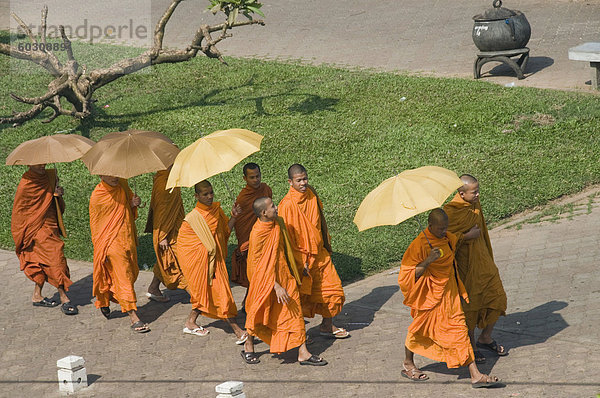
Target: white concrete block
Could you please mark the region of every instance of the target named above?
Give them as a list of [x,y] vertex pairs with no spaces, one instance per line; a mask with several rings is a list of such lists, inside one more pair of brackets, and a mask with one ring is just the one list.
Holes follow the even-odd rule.
[[72,393],[80,390],[88,386],[87,379],[86,369],[83,367],[81,367],[73,370],[69,369],[59,369],[58,371],[59,391],[67,392]]
[[73,355],[69,355],[69,356],[62,358],[57,361],[57,367],[65,369],[73,369],[84,366],[85,361],[83,357]]
[[217,393],[230,394],[234,394],[237,392],[241,392],[243,388],[243,382],[239,381],[228,381],[218,385],[214,388]]
[[570,48],[568,52],[569,59],[574,60],[586,61],[593,62],[600,62],[600,42],[588,42],[581,45],[574,47]]
[[217,398],[246,398],[245,392],[239,391],[237,393],[233,394],[222,393],[217,395]]

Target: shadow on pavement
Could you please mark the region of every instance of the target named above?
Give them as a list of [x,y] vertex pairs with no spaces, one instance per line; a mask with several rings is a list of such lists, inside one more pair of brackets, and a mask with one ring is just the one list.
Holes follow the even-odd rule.
[[[188,304],[190,301],[190,295],[184,290],[179,289],[173,290],[166,290],[162,289],[163,293],[169,297],[170,301],[163,303],[150,300],[146,297],[138,297],[138,316],[146,323],[151,323],[155,321],[159,318],[172,307],[177,304]],[[145,304],[140,306],[139,302],[146,300]],[[111,318],[114,316],[111,313]],[[126,314],[121,315],[125,316]]]
[[[499,319],[495,326],[493,336],[496,340],[508,350],[510,358],[510,350],[519,347],[544,343],[551,337],[566,329],[569,325],[558,311],[568,306],[566,302],[554,300],[526,311],[511,313]],[[466,367],[455,369],[448,369],[444,363],[435,363],[424,366],[420,370],[446,374],[457,374],[459,379],[470,377]],[[489,350],[480,349],[482,354],[486,357],[486,362],[477,366],[482,373],[490,374],[499,357]]]
[[[357,300],[345,304],[341,314],[334,318],[334,325],[345,328],[350,332],[362,329],[369,326],[373,321],[375,315],[381,308],[400,288],[396,285],[389,285],[375,288],[369,293]],[[316,326],[307,331],[315,342],[307,347],[312,354],[320,355],[333,345],[336,339],[322,336],[319,335],[319,326]]]

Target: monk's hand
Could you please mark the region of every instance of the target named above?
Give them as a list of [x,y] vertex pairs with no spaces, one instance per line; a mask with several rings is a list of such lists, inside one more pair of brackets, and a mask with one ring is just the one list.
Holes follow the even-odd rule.
[[141,203],[141,198],[139,196],[135,195],[134,195],[131,200],[131,206],[134,207],[140,207]]
[[472,240],[478,238],[480,235],[481,231],[477,224],[476,224],[467,232],[463,235],[465,241],[466,240]]
[[64,192],[64,191],[63,187],[59,186],[56,186],[54,193],[54,196],[61,197],[63,196]]
[[239,216],[242,212],[242,209],[240,205],[236,203],[235,203],[233,207],[232,206],[232,211],[231,213],[234,218]]
[[166,238],[159,242],[159,248],[164,251],[167,250],[167,249],[169,246],[168,240]]
[[440,249],[436,247],[432,249],[427,258],[426,261],[428,264],[428,265],[432,263],[441,257],[441,253]]
[[274,284],[275,295],[276,293],[278,303],[284,304],[288,303],[290,298],[286,290],[280,285],[276,282]]

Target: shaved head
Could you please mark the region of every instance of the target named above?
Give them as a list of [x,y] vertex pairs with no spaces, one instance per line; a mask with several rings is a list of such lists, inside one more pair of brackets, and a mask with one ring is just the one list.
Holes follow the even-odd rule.
[[464,192],[466,188],[465,186],[477,183],[478,181],[475,177],[469,174],[464,174],[459,177],[463,183],[464,185],[457,190],[460,192]]
[[446,237],[446,235],[448,224],[448,217],[444,210],[437,208],[432,210],[429,214],[428,219],[428,230],[435,236],[440,239]]
[[205,180],[198,182],[194,187],[195,193],[199,194],[204,189],[212,188],[212,184],[207,180]]
[[306,173],[307,175],[307,169],[306,171],[305,167],[300,164],[294,164],[288,168],[288,178],[291,180],[295,174],[296,175]]
[[437,208],[432,210],[429,214],[428,219],[428,224],[431,225],[440,225],[448,222],[448,217],[444,210],[440,208]]
[[243,167],[243,172],[244,176],[248,176],[247,175],[248,170],[258,170],[259,174],[260,172],[260,168],[258,164],[252,162],[245,164]]
[[256,216],[259,217],[261,216],[262,212],[266,210],[268,205],[271,200],[271,198],[264,196],[266,197],[261,197],[256,199],[253,203],[253,211]]

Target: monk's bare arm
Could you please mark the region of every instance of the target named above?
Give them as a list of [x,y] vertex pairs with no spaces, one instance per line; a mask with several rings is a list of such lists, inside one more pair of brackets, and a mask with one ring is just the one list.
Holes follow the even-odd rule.
[[480,229],[476,223],[468,232],[467,232],[463,234],[462,238],[464,239],[462,240],[469,241],[478,238],[480,235]]
[[415,271],[415,281],[417,281],[424,273],[430,264],[440,258],[440,250],[437,248],[433,248],[427,258],[416,266]]
[[239,204],[235,203],[233,207],[231,212],[232,216],[229,220],[228,225],[229,231],[232,231],[235,225],[238,216],[241,214],[242,210],[241,206]]

